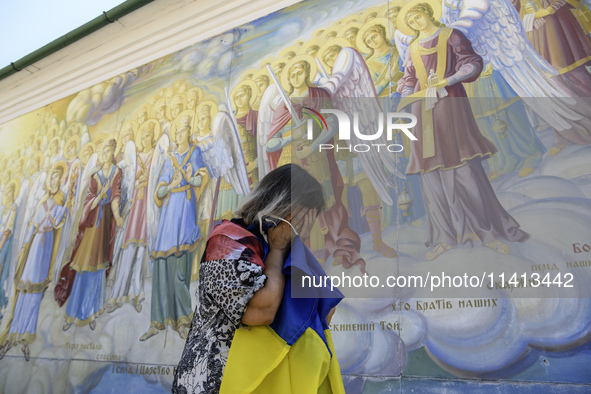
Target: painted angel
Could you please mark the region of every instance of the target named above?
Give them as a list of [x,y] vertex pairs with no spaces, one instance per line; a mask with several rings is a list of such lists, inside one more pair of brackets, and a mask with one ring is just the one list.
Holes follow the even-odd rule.
[[[359,254],[359,236],[349,228],[347,211],[342,203],[343,181],[336,162],[334,151],[329,151],[325,154],[319,152],[320,145],[331,142],[337,129],[331,117],[320,131],[316,130],[312,139],[302,140],[304,122],[300,121],[304,110],[318,112],[328,104],[347,113],[359,112],[366,115],[368,109],[373,112],[368,116],[360,116],[363,130],[376,124],[369,124],[369,119],[377,119],[377,115],[381,111],[370,73],[362,56],[354,48],[342,48],[332,68],[332,77],[321,79],[319,88],[311,85],[318,61],[308,55],[300,55],[290,60],[281,76],[281,84],[277,84],[277,89],[283,101],[276,108],[271,117],[268,113],[271,109],[261,107],[259,115],[259,145],[264,144],[270,170],[292,161],[292,155],[298,159],[300,164],[314,175],[322,184],[326,200],[333,202],[324,214],[319,215],[320,228],[324,236],[326,251],[347,268],[357,265],[364,271],[366,263]],[[383,150],[369,154],[357,154],[358,165],[370,180],[369,184],[386,203],[392,204],[392,199],[386,188],[392,184],[388,174],[396,174],[403,177],[397,170],[395,156]],[[386,256],[393,257],[397,253],[381,240],[378,214],[371,223],[375,227],[374,248]],[[362,142],[353,132],[349,147]],[[389,145],[384,135],[374,142]],[[296,127],[292,128],[287,125],[291,121]],[[376,213],[380,209],[376,202]],[[321,261],[329,256],[321,256]]]
[[481,163],[497,151],[495,146],[481,134],[473,114],[462,83],[475,81],[483,70],[483,59],[475,51],[470,41],[461,31],[441,25],[435,15],[436,1],[427,2],[414,0],[405,5],[398,15],[398,28],[405,26],[416,33],[406,53],[405,73],[398,83],[398,90],[404,99],[401,107],[409,106],[419,121],[413,131],[419,140],[411,142],[411,155],[406,174],[421,174],[427,201],[427,245],[433,248],[426,253],[426,260],[432,260],[459,244],[477,241],[501,254],[509,253],[508,245],[503,241],[524,242],[530,235],[520,229],[519,223],[500,205]]
[[[70,188],[62,186],[62,189],[73,198],[66,216],[58,248],[53,266],[53,273],[52,278],[56,285],[54,291],[54,298],[59,306],[63,306],[71,293],[76,271],[70,269],[72,253],[78,248],[82,234],[78,228],[84,214],[84,207],[87,191],[90,186],[92,178],[99,169],[98,153],[95,153],[96,148],[91,141],[83,146],[79,156],[79,165],[73,165],[72,168],[79,168],[80,174],[76,188]],[[77,177],[71,176],[69,178],[73,181]]]
[[[206,100],[197,107],[197,129],[194,139],[202,152],[204,162],[212,179],[217,181],[209,184],[206,193],[206,199],[199,210],[206,210],[200,216],[200,221],[208,220],[208,228],[212,227],[216,218],[229,219],[233,218],[233,211],[237,207],[242,196],[248,193],[254,179],[258,179],[258,173],[256,173],[256,153],[248,156],[254,165],[249,174],[246,165],[247,155],[245,151],[245,145],[256,151],[256,142],[242,126],[243,133],[239,132],[241,128],[233,112],[228,111],[226,105],[222,105],[218,111],[218,104],[210,100]],[[250,138],[244,138],[246,133]]]
[[115,244],[114,269],[113,273],[114,279],[110,295],[107,301],[107,312],[110,313],[122,306],[124,302],[130,302],[139,314],[142,309],[142,303],[145,299],[144,288],[144,279],[148,265],[149,256],[148,247],[148,202],[151,196],[148,191],[148,183],[156,150],[155,146],[160,136],[160,124],[155,120],[151,119],[144,122],[137,132],[135,144],[132,140],[127,143],[123,153],[124,159],[120,164],[125,163],[123,170],[122,193],[122,216],[125,221],[124,226],[119,229],[115,238]]
[[[148,182],[148,243],[152,268],[151,324],[147,332],[141,336],[140,341],[145,341],[170,325],[182,338],[186,338],[192,315],[190,288],[193,256],[203,231],[198,224],[197,203],[209,179],[209,174],[202,157],[202,151],[195,145],[190,142],[190,132],[195,112],[185,111],[177,117],[169,134],[175,138],[170,142],[169,135],[163,134],[157,145]],[[176,147],[170,151],[172,141]]]
[[[2,195],[2,199],[1,203],[3,208],[0,217],[0,296],[0,310],[3,310],[8,304],[10,291],[5,291],[5,286],[6,282],[12,282],[7,278],[10,278],[11,265],[13,254],[13,250],[17,246],[13,246],[15,237],[14,235],[17,227],[18,204],[16,202],[19,190],[19,184],[17,180],[11,180],[4,188]],[[3,316],[0,311],[0,320]]]
[[67,298],[65,317],[64,332],[73,324],[80,326],[89,325],[90,329],[94,330],[96,326],[96,318],[103,313],[106,303],[106,296],[105,292],[107,271],[112,264],[114,252],[114,239],[117,228],[121,228],[124,223],[121,213],[120,205],[121,201],[121,186],[122,170],[115,165],[116,140],[107,138],[100,150],[101,156],[99,169],[91,176],[89,187],[85,194],[84,202],[75,246],[69,264],[69,273],[75,272],[70,294]]
[[38,317],[43,296],[51,281],[51,268],[55,246],[60,235],[59,230],[63,225],[66,212],[71,201],[61,189],[67,175],[67,164],[62,159],[53,165],[49,173],[46,193],[34,210],[31,220],[26,223],[26,230],[25,241],[18,255],[18,264],[14,279],[16,288],[14,294],[13,307],[10,318],[5,330],[0,336],[0,360],[14,346],[21,343],[26,362],[30,359],[29,345],[35,340]]
[[[444,24],[465,36],[475,52],[482,57],[484,63],[490,63],[493,69],[498,71],[509,85],[531,110],[553,129],[555,136],[555,144],[550,150],[548,154],[555,155],[568,144],[586,145],[591,143],[591,135],[587,132],[591,127],[588,114],[591,110],[587,104],[574,98],[576,94],[560,79],[555,78],[560,72],[538,53],[528,38],[524,24],[511,0],[445,0],[441,11],[442,3],[430,2],[435,22]],[[408,59],[409,43],[413,40],[412,29],[407,29],[407,35],[400,30],[395,33],[397,48],[403,58]],[[407,26],[399,13],[397,26]],[[439,80],[443,80],[444,76],[438,75]],[[465,73],[465,68],[458,77]],[[440,73],[434,69],[435,75]]]
[[[40,202],[41,198],[45,195],[47,187],[46,183],[46,172],[42,171],[43,161],[43,154],[39,152],[31,158],[28,169],[29,177],[22,182],[16,195],[14,207],[16,215],[15,216],[16,221],[11,238],[12,250],[7,267],[9,271],[8,278],[14,278],[17,266],[18,259],[18,255],[24,244],[28,229],[27,225],[31,222],[32,217]],[[12,294],[14,282],[13,280],[6,281],[6,288],[7,294]]]

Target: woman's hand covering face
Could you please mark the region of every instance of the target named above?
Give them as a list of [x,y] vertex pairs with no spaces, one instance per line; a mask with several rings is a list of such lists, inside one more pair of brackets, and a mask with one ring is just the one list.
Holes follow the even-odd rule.
[[287,222],[281,221],[277,226],[270,228],[267,232],[268,241],[270,249],[277,249],[285,251],[289,251],[291,247],[291,243],[297,234],[303,239],[309,238],[311,230],[317,217],[317,210],[308,208],[301,207],[296,211],[294,215],[287,215],[286,220],[290,222],[291,226]]

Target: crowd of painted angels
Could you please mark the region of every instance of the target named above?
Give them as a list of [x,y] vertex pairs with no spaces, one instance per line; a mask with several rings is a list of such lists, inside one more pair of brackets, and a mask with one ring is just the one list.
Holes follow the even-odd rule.
[[[507,45],[525,38],[529,49],[515,48],[525,58],[512,67],[497,67],[500,58],[481,56],[483,40],[476,42],[470,30],[462,30],[460,10],[471,2],[397,1],[356,13],[314,31],[309,39],[299,39],[245,71],[221,100],[185,77],[158,91],[111,133],[91,137],[87,124],[66,121],[47,111],[36,130],[24,130],[26,142],[21,148],[0,154],[0,236],[0,316],[5,330],[0,336],[0,357],[18,343],[29,360],[29,344],[35,340],[40,306],[47,289],[64,312],[63,331],[74,325],[94,330],[102,313],[112,313],[127,302],[139,313],[148,305],[151,324],[138,339],[144,342],[169,326],[185,339],[192,317],[190,283],[198,278],[199,259],[209,232],[219,220],[231,218],[243,195],[247,194],[265,174],[281,165],[296,162],[320,180],[328,203],[307,243],[322,264],[330,258],[336,264],[366,272],[372,267],[361,255],[360,234],[371,233],[372,249],[387,258],[395,258],[398,252],[381,236],[383,227],[397,223],[401,196],[414,198],[414,216],[426,219],[426,260],[433,260],[457,245],[477,241],[503,255],[510,252],[507,242],[525,242],[529,236],[499,203],[489,181],[507,174],[530,175],[545,153],[556,156],[567,144],[591,144],[586,121],[572,105],[570,117],[559,113],[550,119],[543,104],[527,103],[519,97],[543,86],[576,97],[591,97],[591,76],[585,66],[591,59],[591,45],[584,23],[589,13],[584,4],[545,0],[525,3],[491,0],[487,10],[479,9],[489,25],[514,27],[515,36],[499,40]],[[305,138],[304,110],[320,111],[332,98],[363,97],[382,107],[385,99],[409,99],[408,108],[418,116],[417,142],[404,141],[405,152],[399,155],[383,152],[372,157],[348,149],[319,153],[319,145],[335,141],[335,120],[314,129],[313,139]],[[553,128],[555,144],[546,148],[535,133],[544,128]],[[446,105],[445,95],[458,98],[495,98]],[[523,71],[527,56],[533,57],[543,72],[535,68]],[[145,297],[146,277],[151,279],[151,292]],[[515,77],[520,66],[525,81]],[[560,108],[560,101],[551,101],[552,109]]]

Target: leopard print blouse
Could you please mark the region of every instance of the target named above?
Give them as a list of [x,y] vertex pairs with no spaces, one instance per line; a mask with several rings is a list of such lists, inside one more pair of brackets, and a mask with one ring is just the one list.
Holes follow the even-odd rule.
[[202,262],[200,268],[198,295],[198,301],[181,360],[178,366],[174,377],[172,393],[219,393],[223,374],[232,341],[236,330],[240,325],[248,303],[256,291],[263,287],[266,277],[261,266],[242,259],[221,259]]

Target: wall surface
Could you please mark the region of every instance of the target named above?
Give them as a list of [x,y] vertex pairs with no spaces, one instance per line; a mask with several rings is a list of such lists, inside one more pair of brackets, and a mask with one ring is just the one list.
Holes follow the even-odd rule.
[[[410,78],[418,49],[394,45],[399,13],[406,1],[350,0],[293,1],[239,0],[224,2],[158,0],[0,82],[0,221],[3,237],[0,241],[0,389],[4,393],[118,392],[143,393],[170,392],[199,290],[199,264],[209,230],[222,218],[230,218],[240,199],[238,177],[250,188],[269,171],[270,161],[301,163],[323,183],[330,208],[344,206],[348,215],[339,219],[358,234],[359,258],[348,260],[331,251],[324,225],[316,224],[310,247],[330,276],[358,278],[433,274],[480,279],[480,286],[414,286],[342,286],[346,298],[339,304],[330,326],[347,393],[415,392],[589,392],[591,375],[591,306],[589,301],[591,212],[591,149],[588,135],[591,76],[584,65],[591,59],[591,41],[583,30],[586,5],[564,5],[526,35],[518,12],[509,3],[490,0],[485,20],[500,37],[470,28],[462,45],[450,44],[449,59],[472,47],[486,59],[473,54],[468,62],[484,72],[450,88],[452,109],[433,117],[435,153],[413,164],[418,152],[428,151],[426,115],[419,110],[420,141],[411,143],[402,133],[393,137],[405,150],[382,159],[395,169],[351,153],[300,157],[309,145],[289,144],[290,125],[281,124],[278,113],[290,118],[273,77],[290,96],[298,77],[288,81],[300,61],[309,86],[329,89],[343,79],[341,97],[381,98],[381,108],[394,110],[400,100],[396,82]],[[188,125],[190,144],[202,154],[207,183],[158,199],[158,187],[171,182],[175,155],[175,143]],[[176,203],[194,211],[192,225],[175,218],[171,228],[193,230],[178,246],[161,246],[174,238],[161,223],[175,216]],[[548,86],[574,100],[534,97]],[[424,159],[455,156],[459,162],[430,167]],[[229,155],[222,143],[228,138],[238,140],[241,150]],[[457,107],[474,114],[474,123],[458,123]],[[576,40],[559,29],[561,19],[579,35]],[[273,159],[268,142],[286,144]],[[334,160],[338,167],[327,174],[322,160]],[[443,15],[448,25],[459,15],[449,10]],[[348,73],[344,53],[357,60]],[[113,153],[118,166],[103,167]],[[241,175],[223,177],[226,166]],[[301,98],[290,97],[301,112]],[[554,69],[535,52],[538,48]],[[436,183],[428,175],[441,174]]]

